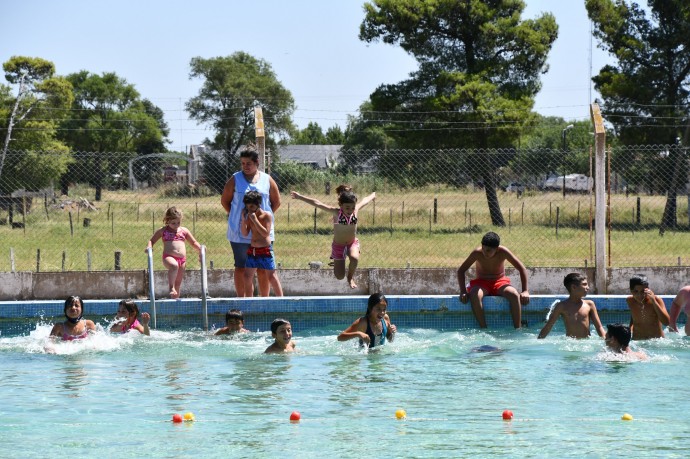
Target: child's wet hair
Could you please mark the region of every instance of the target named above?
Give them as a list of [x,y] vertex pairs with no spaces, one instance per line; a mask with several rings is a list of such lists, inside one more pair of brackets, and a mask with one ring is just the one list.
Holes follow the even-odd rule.
[[377,305],[383,302],[387,305],[387,300],[384,294],[383,294],[379,292],[371,295],[368,300],[366,314],[367,318],[370,314],[372,309]]
[[336,188],[336,192],[338,196],[338,202],[340,205],[345,204],[357,204],[357,197],[353,191],[351,186],[345,184],[341,184]]
[[352,187],[349,185],[345,184],[341,184],[335,190],[337,195],[339,195],[345,192],[352,192]]
[[629,281],[630,290],[632,291],[636,286],[640,285],[644,287],[644,288],[648,288],[649,284],[647,276],[642,274],[636,274],[631,277]]
[[618,323],[614,324],[607,324],[607,334],[611,336],[617,340],[620,345],[624,348],[628,346],[630,342],[631,338],[631,332],[629,327],[623,324]]
[[500,244],[500,238],[498,234],[494,232],[491,231],[486,233],[483,237],[481,241],[481,245],[494,248],[498,248]]
[[285,319],[280,318],[276,318],[272,323],[271,326],[271,330],[272,334],[276,334],[278,332],[278,328],[283,325],[290,325],[290,322]]
[[570,292],[571,288],[576,285],[580,284],[586,280],[586,277],[580,273],[570,273],[564,277],[563,283],[567,291]]
[[237,309],[232,309],[228,311],[227,310],[225,317],[225,321],[226,323],[231,320],[238,320],[242,322],[244,322],[243,312],[241,310]]
[[76,296],[69,296],[66,300],[64,304],[63,312],[67,313],[66,312],[67,310],[71,306],[74,301],[76,301],[80,304],[82,311],[82,316],[84,312],[84,303],[82,299],[78,296],[74,295]]
[[119,302],[119,306],[124,306],[128,312],[129,317],[133,314],[137,317],[138,317],[139,313],[139,309],[137,304],[132,300],[130,299],[125,299],[127,300],[122,300]]
[[262,194],[255,190],[251,190],[251,191],[246,192],[243,198],[243,202],[245,205],[248,204],[253,204],[259,206],[261,205],[262,199]]
[[341,193],[338,197],[338,202],[340,205],[347,204],[356,204],[357,202],[357,198],[355,194],[351,192],[343,192],[345,193]]
[[164,221],[166,224],[172,220],[178,219],[182,220],[182,212],[179,210],[174,206],[169,208],[168,208],[166,212],[164,217]]

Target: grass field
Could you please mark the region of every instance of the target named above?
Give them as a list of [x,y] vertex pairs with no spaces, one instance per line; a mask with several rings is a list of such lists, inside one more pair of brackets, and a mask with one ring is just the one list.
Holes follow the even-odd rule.
[[[497,231],[506,245],[528,266],[581,267],[594,264],[594,243],[590,223],[590,196],[580,194],[563,197],[561,193],[529,191],[519,197],[514,193],[498,192],[506,227],[495,228],[491,224],[483,191],[461,190],[441,186],[413,191],[377,190],[377,200],[360,211],[358,232],[362,247],[361,267],[406,267],[408,262],[412,268],[457,267],[488,230]],[[89,211],[73,206],[44,205],[41,200],[35,200],[28,215],[14,214],[14,221],[24,223],[25,228],[13,228],[7,224],[7,213],[0,210],[2,250],[0,257],[0,271],[16,270],[39,271],[86,271],[89,256],[91,270],[114,270],[115,251],[121,252],[121,269],[126,270],[146,269],[145,247],[154,230],[162,225],[162,217],[168,206],[175,205],[184,211],[183,223],[207,249],[207,258],[214,268],[232,268],[232,254],[226,238],[226,217],[218,196],[199,198],[163,198],[152,193],[104,192],[102,201],[93,203],[99,211]],[[678,198],[678,227],[660,237],[658,228],[665,202],[664,196],[641,196],[639,225],[637,223],[637,196],[613,195],[611,201],[610,263],[612,267],[639,266],[675,266],[688,264],[690,240],[686,197]],[[306,268],[310,261],[328,262],[332,232],[331,216],[300,201],[292,200],[286,189],[276,219],[276,258],[283,268]],[[154,269],[163,269],[160,257],[162,246],[160,242],[155,247]],[[83,189],[71,190],[71,198],[93,196],[93,190]],[[188,252],[188,269],[199,269],[198,260]],[[336,197],[316,194],[316,198],[335,205]],[[90,226],[84,227],[84,219],[90,219]]]

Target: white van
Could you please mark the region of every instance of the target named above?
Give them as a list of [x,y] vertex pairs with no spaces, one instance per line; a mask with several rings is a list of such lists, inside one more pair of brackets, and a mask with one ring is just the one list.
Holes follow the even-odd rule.
[[[593,187],[593,179],[583,174],[570,174],[565,176],[565,190],[585,192],[591,191]],[[562,190],[563,188],[564,176],[551,176],[542,184],[542,188],[546,190]]]

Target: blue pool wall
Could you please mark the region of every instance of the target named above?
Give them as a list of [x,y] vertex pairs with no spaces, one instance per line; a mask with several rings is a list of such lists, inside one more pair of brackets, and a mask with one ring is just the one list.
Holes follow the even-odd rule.
[[[368,296],[312,296],[308,297],[234,298],[215,298],[207,300],[208,323],[210,329],[223,327],[225,313],[230,309],[240,309],[245,315],[245,327],[252,331],[268,331],[274,318],[280,317],[290,320],[295,334],[343,329],[365,313]],[[424,328],[440,330],[472,329],[478,327],[469,305],[460,303],[457,295],[387,295],[389,316],[399,329],[410,328]],[[38,301],[18,301],[0,302],[0,337],[26,334],[35,329],[37,322],[52,323],[63,321],[64,300]],[[160,330],[191,329],[204,329],[202,299],[187,298],[178,300],[156,300],[156,328]],[[587,296],[595,303],[603,324],[618,322],[628,324],[630,317],[625,295]],[[529,304],[523,306],[523,321],[527,321],[527,327],[539,330],[543,326],[547,312],[555,302],[565,299],[565,295],[536,295],[531,297]],[[488,327],[492,329],[513,328],[507,300],[501,297],[484,297],[484,306]],[[104,325],[115,316],[119,300],[85,300],[85,317]],[[150,300],[136,300],[141,312],[153,313]],[[669,311],[674,295],[660,295]],[[560,319],[552,333],[563,329]],[[686,322],[685,314],[681,313],[679,324]]]

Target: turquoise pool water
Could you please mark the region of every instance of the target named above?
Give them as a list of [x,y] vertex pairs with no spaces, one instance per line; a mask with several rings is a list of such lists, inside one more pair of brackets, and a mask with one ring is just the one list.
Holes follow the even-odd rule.
[[[376,352],[364,352],[352,342],[338,343],[334,336],[357,315],[339,313],[330,325],[306,317],[301,323],[317,327],[293,327],[299,350],[295,355],[263,355],[271,337],[261,325],[265,316],[259,312],[249,328],[261,330],[238,339],[216,338],[198,328],[153,330],[152,336],[112,335],[102,331],[85,341],[57,344],[57,355],[45,354],[44,347],[52,319],[32,319],[25,333],[26,320],[11,324],[12,333],[0,333],[0,434],[7,457],[351,457],[372,456],[395,457],[687,457],[690,452],[690,425],[686,389],[690,367],[690,339],[677,334],[635,345],[650,354],[648,362],[626,361],[605,352],[602,339],[578,340],[564,339],[562,327],[554,329],[546,340],[536,340],[541,323],[517,332],[508,326],[482,331],[469,327],[456,329],[415,326],[411,318],[389,306],[390,319],[400,327],[395,341]],[[174,413],[194,412],[196,422],[175,424],[170,421]],[[507,423],[500,418],[503,410],[512,409],[516,418]],[[474,352],[481,345],[497,346],[501,352]],[[291,411],[301,411],[300,423],[288,422]],[[603,312],[603,319],[620,319],[621,312]],[[395,411],[405,409],[408,419],[396,420]],[[621,421],[622,414],[631,413],[634,421]],[[438,323],[452,324],[455,319],[441,318]],[[106,328],[108,315],[96,321]]]

